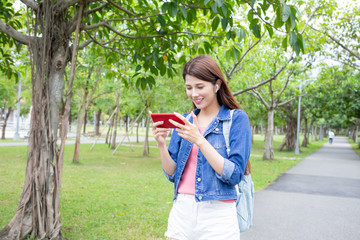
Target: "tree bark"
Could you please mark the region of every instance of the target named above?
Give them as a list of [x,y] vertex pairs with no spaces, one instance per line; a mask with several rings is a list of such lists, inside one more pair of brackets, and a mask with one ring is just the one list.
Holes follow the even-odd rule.
[[[62,142],[60,150],[57,145],[57,134],[59,126],[59,112],[64,85],[64,73],[67,62],[70,36],[67,30],[67,25],[63,23],[67,17],[66,11],[55,11],[53,1],[44,1],[37,10],[35,24],[33,25],[34,37],[29,37],[20,42],[28,45],[32,70],[32,106],[30,131],[26,172],[24,186],[16,212],[9,224],[0,232],[0,239],[12,240],[29,238],[34,239],[51,239],[56,240],[62,238],[61,227],[59,194],[61,185],[63,154],[65,142]],[[77,46],[78,33],[84,5],[81,4],[78,24],[76,26],[76,35],[74,45]],[[63,123],[65,133],[61,136],[66,136],[67,127]],[[67,114],[69,108],[66,108],[65,114]],[[75,47],[73,53],[77,51]],[[69,99],[72,94],[68,94]]]
[[100,108],[96,114],[96,127],[95,134],[98,136],[100,136],[101,132],[100,134],[100,119],[102,111]]
[[[61,228],[62,224],[60,219],[59,198],[60,181],[62,169],[58,169],[59,157],[59,150],[56,143],[59,118],[59,112],[61,100],[61,96],[64,86],[64,71],[66,64],[66,49],[68,42],[64,40],[61,36],[53,37],[53,43],[51,44],[52,56],[46,56],[42,55],[44,42],[49,45],[49,41],[35,41],[30,49],[33,54],[36,74],[33,78],[32,90],[33,94],[29,145],[28,150],[28,156],[25,181],[23,191],[15,215],[8,225],[0,232],[0,239],[23,239],[30,234],[35,238],[44,239],[62,239]],[[56,29],[60,23],[61,17],[57,16],[50,28]],[[49,65],[49,69],[46,69],[45,61]]]
[[143,156],[148,156],[149,154],[149,138],[148,140],[149,134],[150,117],[148,113],[149,111],[149,107],[147,107],[146,113],[145,117],[146,115],[146,131],[144,143],[143,148]]
[[286,132],[284,141],[281,145],[278,150],[281,151],[282,151],[285,146],[286,148],[286,150],[289,151],[294,151],[296,147],[297,121],[297,115],[292,113],[291,111],[286,111],[286,113],[285,120],[287,124],[286,127]]
[[[81,126],[83,127],[83,134],[86,135],[86,131],[87,119],[87,110],[85,107],[82,111],[84,112],[84,116],[83,121]],[[85,100],[87,97],[86,95],[86,97]]]
[[117,127],[119,119],[119,111],[120,113],[119,103],[120,91],[117,91],[116,94],[116,100],[115,98],[116,106],[116,111],[114,117],[113,134],[111,146],[111,149],[115,149],[116,147],[116,141],[117,131]]
[[268,121],[266,134],[265,139],[265,148],[263,158],[263,160],[273,160],[274,158],[273,145],[273,141],[274,123],[274,109],[270,108],[269,110],[268,108]]
[[304,118],[304,123],[305,127],[304,132],[304,138],[301,146],[303,147],[307,147],[308,143],[308,119],[306,118]]
[[2,135],[1,139],[5,139],[5,133],[8,119],[12,111],[12,107],[9,107],[8,110],[7,114],[6,114],[2,128]]

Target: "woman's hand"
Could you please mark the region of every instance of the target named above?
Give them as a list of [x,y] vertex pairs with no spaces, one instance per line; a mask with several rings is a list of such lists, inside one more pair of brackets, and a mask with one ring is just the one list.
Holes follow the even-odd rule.
[[204,138],[200,132],[199,133],[198,123],[196,115],[192,112],[191,113],[191,114],[193,118],[193,124],[191,123],[184,117],[181,114],[174,112],[175,115],[182,120],[185,124],[185,125],[176,122],[170,119],[169,121],[174,125],[177,127],[176,130],[177,131],[179,136],[197,145],[198,147],[203,142]]
[[[158,146],[166,146],[166,136],[168,135],[169,129],[165,128],[158,128],[158,126],[163,124],[165,122],[161,121],[160,121],[153,123],[152,132],[154,137],[157,142]],[[149,111],[149,114],[151,114],[151,111]]]

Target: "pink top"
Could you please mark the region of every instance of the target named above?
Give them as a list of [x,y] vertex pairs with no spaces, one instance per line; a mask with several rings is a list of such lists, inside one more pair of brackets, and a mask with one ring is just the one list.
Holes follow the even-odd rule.
[[[195,195],[195,182],[196,172],[197,158],[198,148],[196,144],[193,144],[190,154],[181,177],[178,188],[178,193]],[[206,127],[199,127],[199,132],[203,135],[206,129]],[[234,198],[230,200],[221,200],[224,202],[234,202]]]

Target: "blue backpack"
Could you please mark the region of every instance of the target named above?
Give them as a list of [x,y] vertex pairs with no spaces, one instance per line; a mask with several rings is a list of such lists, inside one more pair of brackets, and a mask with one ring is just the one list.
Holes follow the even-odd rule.
[[[254,196],[254,186],[253,182],[251,178],[251,174],[247,174],[249,175],[244,175],[239,184],[235,186],[238,193],[236,203],[238,222],[239,228],[241,232],[248,230],[252,225],[253,216]],[[234,109],[230,111],[230,120],[224,121],[223,126],[223,133],[226,145],[227,151],[228,156],[230,151],[229,139],[230,131]]]

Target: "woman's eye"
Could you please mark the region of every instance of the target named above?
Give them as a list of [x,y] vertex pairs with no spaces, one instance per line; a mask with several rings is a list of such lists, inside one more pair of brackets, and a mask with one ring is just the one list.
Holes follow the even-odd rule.
[[198,89],[203,89],[203,87],[198,87]]

